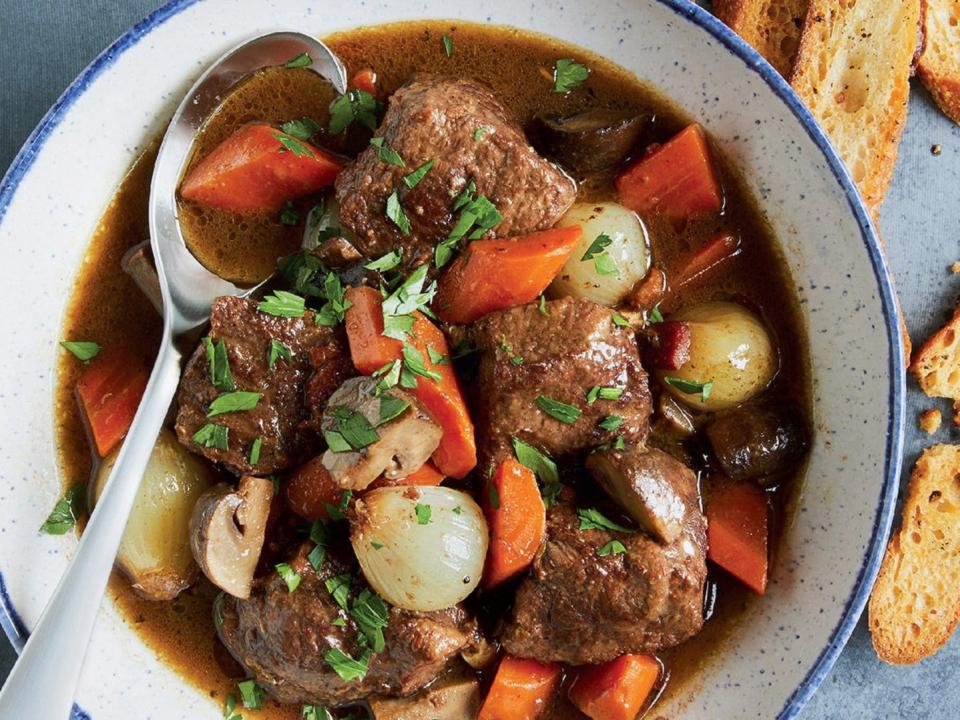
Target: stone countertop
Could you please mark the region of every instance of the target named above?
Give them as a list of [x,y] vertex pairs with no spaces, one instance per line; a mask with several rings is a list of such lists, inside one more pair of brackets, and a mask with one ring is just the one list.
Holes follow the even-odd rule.
[[[881,226],[911,336],[917,344],[944,322],[960,292],[960,275],[951,275],[949,265],[960,259],[960,129],[940,114],[917,82],[892,189],[883,208]],[[30,0],[5,0],[0,7],[0,68],[4,69],[0,89],[0,168],[7,168],[26,137],[71,80],[100,51],[143,16],[163,3],[159,0],[80,0],[68,3]],[[896,668],[881,663],[873,652],[864,618],[818,693],[800,715],[805,720],[875,720],[891,718],[924,718],[928,720],[955,718],[960,706],[960,684],[951,682],[960,663],[960,637],[954,639],[936,656],[910,668]],[[933,442],[959,442],[960,432],[951,428],[949,405],[925,398],[911,381],[908,402],[904,481],[921,450]],[[918,411],[938,404],[944,411],[944,427],[933,440],[916,428]],[[0,677],[5,677],[16,656],[4,638],[0,638]],[[932,154],[934,144],[942,147],[939,155]]]

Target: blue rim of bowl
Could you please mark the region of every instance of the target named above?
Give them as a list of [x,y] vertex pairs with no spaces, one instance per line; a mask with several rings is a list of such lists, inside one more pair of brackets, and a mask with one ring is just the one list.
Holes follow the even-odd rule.
[[[860,228],[880,292],[889,346],[890,400],[883,487],[875,516],[872,534],[853,591],[846,601],[841,619],[831,632],[830,640],[800,684],[787,700],[777,716],[778,720],[794,718],[821,684],[849,639],[865,607],[880,564],[892,521],[898,489],[903,449],[903,425],[905,394],[905,362],[900,334],[899,313],[888,266],[866,208],[845,166],[822,129],[785,80],[759,53],[710,13],[688,0],[655,0],[707,32],[759,76],[791,111],[823,154],[830,170],[843,191]],[[72,105],[95,79],[114,64],[123,53],[169,19],[202,0],[172,0],[147,16],[102,52],[68,87],[29,136],[0,183],[0,223],[4,217],[16,190],[52,132]],[[26,631],[10,599],[0,573],[0,626],[19,653],[26,639]],[[74,705],[71,720],[90,720],[89,715]]]

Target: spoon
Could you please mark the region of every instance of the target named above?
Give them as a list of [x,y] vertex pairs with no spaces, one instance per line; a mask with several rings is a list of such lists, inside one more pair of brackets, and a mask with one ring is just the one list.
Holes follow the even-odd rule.
[[163,299],[164,319],[161,346],[148,385],[105,488],[91,516],[73,558],[31,634],[0,695],[0,718],[32,720],[68,718],[88,645],[118,548],[142,477],[179,382],[182,358],[173,341],[176,337],[207,322],[213,300],[220,295],[248,295],[254,288],[240,288],[205,269],[186,248],[177,217],[176,189],[201,125],[235,84],[254,71],[264,67],[281,65],[305,52],[311,60],[308,66],[331,83],[340,95],[346,91],[346,68],[323,43],[298,32],[277,32],[256,37],[226,53],[198,79],[179,106],[165,134],[153,172],[149,206],[151,244]]

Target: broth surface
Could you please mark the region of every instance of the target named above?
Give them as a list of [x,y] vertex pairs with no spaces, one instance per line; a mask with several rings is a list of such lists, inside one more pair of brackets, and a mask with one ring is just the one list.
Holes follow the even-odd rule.
[[[572,113],[597,106],[654,114],[653,139],[664,140],[687,124],[683,116],[633,76],[604,59],[551,38],[513,29],[440,21],[421,21],[347,31],[326,38],[330,47],[344,62],[350,75],[363,67],[375,68],[381,97],[385,97],[416,73],[429,71],[470,77],[486,82],[523,125],[537,113]],[[694,223],[681,230],[665,221],[647,218],[655,261],[669,271],[690,250],[721,229],[737,231],[742,235],[742,252],[713,275],[709,284],[678,295],[667,309],[711,299],[734,298],[761,312],[780,350],[781,369],[772,390],[809,409],[809,388],[804,331],[792,285],[772,237],[737,175],[719,157],[726,194],[726,210],[723,218]],[[75,286],[61,336],[96,341],[105,347],[120,344],[137,348],[136,358],[149,367],[159,345],[160,318],[129,277],[119,270],[122,254],[147,237],[147,203],[151,171],[156,152],[155,144],[135,163],[103,217]],[[166,663],[222,706],[228,692],[236,694],[236,678],[227,677],[217,660],[217,643],[210,605],[216,592],[205,579],[170,603],[149,602],[136,596],[123,576],[115,575],[110,591],[127,621]],[[236,280],[251,281],[271,272],[277,257],[298,249],[302,230],[285,226],[272,216],[238,216],[181,204],[181,217],[188,235],[204,236],[203,243],[190,245],[200,260]],[[246,81],[202,131],[198,157],[243,124],[253,121],[279,122],[308,115],[324,125],[328,116],[329,88],[305,70],[266,70]],[[702,633],[680,647],[661,653],[671,676],[666,693],[676,693],[693,686],[697,672],[723,644],[745,607],[757,600],[738,583],[720,577],[714,614]],[[82,366],[68,357],[61,362],[56,393],[58,441],[65,488],[88,479],[94,469],[73,387]],[[569,95],[554,94],[549,71],[557,58],[572,57],[590,66],[592,75],[580,90]],[[299,706],[280,707],[268,701],[256,718],[299,718]],[[582,187],[580,200],[608,199],[613,192],[609,186]],[[441,41],[443,32],[453,37],[454,53],[448,59]],[[784,498],[775,503],[783,511]]]

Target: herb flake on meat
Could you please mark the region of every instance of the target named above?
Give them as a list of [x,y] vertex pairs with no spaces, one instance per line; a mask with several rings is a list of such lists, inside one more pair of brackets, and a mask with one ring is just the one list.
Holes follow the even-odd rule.
[[577,510],[577,514],[580,520],[580,530],[596,529],[626,533],[634,533],[633,529],[625,527],[607,518],[595,508],[581,508]]
[[387,199],[385,213],[387,218],[396,225],[403,235],[409,235],[412,229],[409,221],[400,203],[398,195],[394,190]]
[[280,563],[275,566],[276,571],[286,585],[289,593],[294,592],[299,586],[302,578],[288,563]]
[[435,160],[431,159],[421,165],[413,171],[402,178],[405,185],[409,188],[414,188],[418,184],[434,165]]
[[557,420],[566,424],[572,424],[581,416],[582,412],[579,408],[557,400],[545,395],[541,395],[536,398],[535,403],[540,410]]
[[288,360],[292,359],[292,352],[290,348],[279,341],[275,339],[271,339],[271,343],[268,353],[268,366],[272,371],[279,359]]
[[372,131],[376,131],[377,123],[377,113],[379,109],[379,103],[371,94],[363,90],[353,89],[336,99],[331,105],[329,129],[330,134],[335,135],[344,131],[348,126],[354,122]]
[[452,56],[454,50],[453,41],[452,37],[447,34],[442,34],[441,38],[445,53],[448,58]]
[[249,456],[249,464],[252,466],[256,466],[259,462],[262,445],[262,438],[258,436],[252,444]]
[[626,548],[621,541],[615,539],[610,541],[597,550],[596,554],[600,557],[606,557],[612,555],[624,554],[627,552]]
[[211,423],[207,423],[194,433],[192,440],[197,444],[206,448],[212,448],[222,450],[229,450],[228,437],[229,429],[225,426]]
[[262,396],[261,393],[246,391],[233,391],[221,395],[211,402],[207,417],[215,417],[223,414],[248,411],[255,409]]
[[251,679],[239,682],[237,686],[240,693],[243,706],[248,709],[261,709],[262,701],[265,695],[264,691],[255,679]]
[[380,160],[389,164],[402,168],[406,166],[401,156],[393,149],[385,145],[383,137],[375,137],[370,139],[370,145],[378,148],[378,156]]
[[258,311],[278,317],[302,317],[305,312],[305,299],[296,294],[281,290],[276,290],[271,294],[267,295],[263,300],[258,303]]
[[222,339],[214,343],[211,337],[205,336],[203,340],[210,367],[211,384],[219,391],[228,392],[236,389],[231,370],[225,341]]
[[362,680],[366,675],[368,668],[369,659],[371,652],[369,649],[364,652],[359,659],[355,659],[348,655],[338,648],[332,648],[324,653],[324,660],[337,674],[341,679],[347,682],[358,680]]

